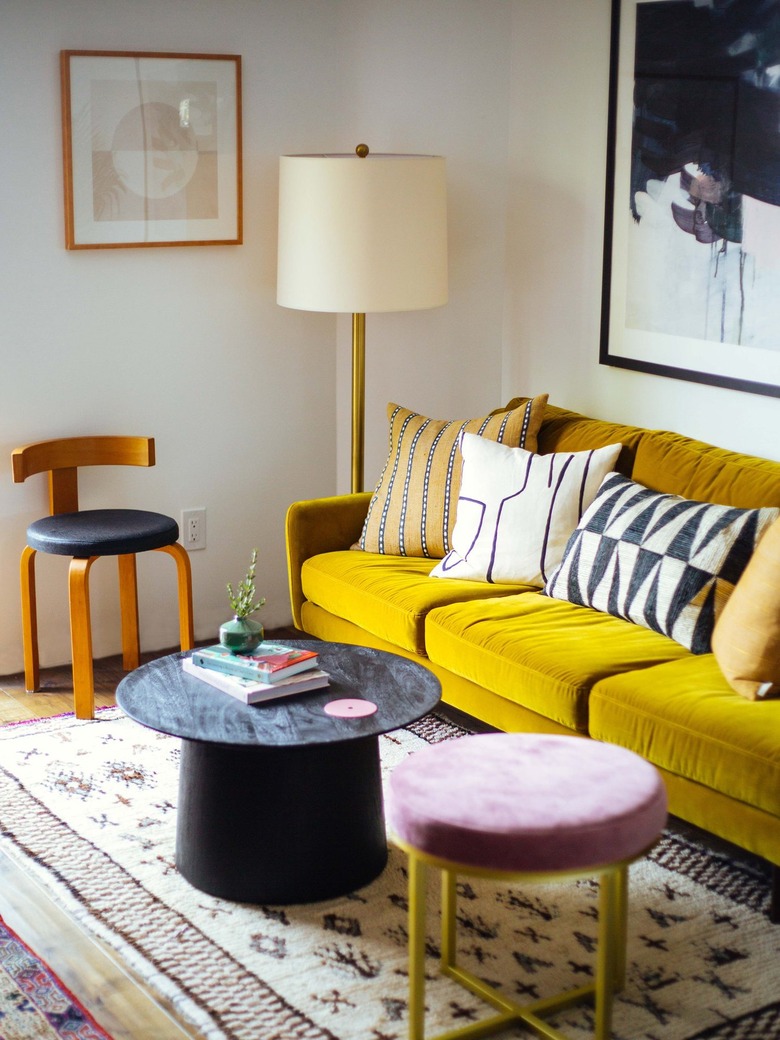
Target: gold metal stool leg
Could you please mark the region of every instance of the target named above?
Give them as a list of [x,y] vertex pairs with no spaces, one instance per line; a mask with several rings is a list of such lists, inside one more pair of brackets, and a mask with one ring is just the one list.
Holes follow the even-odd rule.
[[441,960],[442,970],[446,973],[457,967],[457,927],[456,912],[457,890],[457,876],[452,870],[442,869],[441,874]]
[[[424,1040],[425,998],[425,897],[427,868],[434,866],[441,870],[441,972],[493,1007],[499,1014],[440,1034],[431,1040],[478,1040],[518,1023],[547,1040],[567,1040],[566,1036],[543,1019],[586,1000],[595,1003],[595,1022],[593,1040],[610,1040],[614,992],[622,988],[625,980],[626,956],[628,862],[620,863],[582,872],[512,873],[472,869],[424,854],[403,843],[397,842],[408,855],[409,888],[409,1040]],[[465,968],[457,965],[457,873],[507,882],[528,883],[572,880],[582,877],[600,877],[599,927],[595,982],[522,1005],[517,1004]]]
[[595,1021],[594,1040],[609,1040],[611,1033],[611,1024],[614,992],[618,978],[623,975],[625,968],[625,951],[620,949],[621,939],[625,939],[625,905],[621,896],[624,886],[625,866],[604,873],[600,882],[599,936],[597,955],[595,1003]]
[[616,916],[618,924],[614,938],[616,953],[616,959],[614,981],[614,992],[620,992],[626,985],[627,955],[629,896],[629,864],[624,864],[619,867],[615,881],[615,898]]
[[498,1014],[482,1021],[441,1034],[436,1040],[475,1040],[499,1031],[514,1023],[521,1021],[521,1008],[468,970],[457,965],[457,874],[454,868],[442,864],[441,871],[441,972],[497,1010]]
[[411,852],[408,859],[409,929],[409,1040],[424,1040],[425,990],[426,889],[427,871],[425,863]]

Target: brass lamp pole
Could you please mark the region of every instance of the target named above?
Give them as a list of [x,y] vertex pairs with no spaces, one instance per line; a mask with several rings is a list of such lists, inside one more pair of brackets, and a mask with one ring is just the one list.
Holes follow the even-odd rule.
[[[365,312],[352,314],[352,415],[351,438],[351,493],[363,491],[364,481],[365,410]],[[355,149],[355,153],[361,160],[369,156],[369,146],[360,143]]]
[[365,313],[353,313],[352,318],[352,429],[351,452],[351,490],[354,494],[363,490],[364,476],[365,412]]

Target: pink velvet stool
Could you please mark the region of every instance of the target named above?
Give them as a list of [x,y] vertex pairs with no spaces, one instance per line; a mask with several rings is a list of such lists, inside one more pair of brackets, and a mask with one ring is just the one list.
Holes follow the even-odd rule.
[[[613,993],[624,985],[628,866],[657,842],[666,820],[666,792],[658,770],[631,751],[585,738],[531,734],[484,734],[447,741],[411,755],[391,774],[386,815],[394,840],[409,856],[409,1040],[424,1040],[425,892],[429,865],[442,872],[442,972],[491,1004],[499,1013],[493,1018],[445,1033],[446,1040],[481,1036],[522,1023],[542,1037],[566,1039],[541,1018],[585,999],[595,998],[595,1039],[609,1040]],[[600,878],[599,939],[595,983],[520,1007],[456,963],[456,879],[463,874],[523,882],[596,876]]]

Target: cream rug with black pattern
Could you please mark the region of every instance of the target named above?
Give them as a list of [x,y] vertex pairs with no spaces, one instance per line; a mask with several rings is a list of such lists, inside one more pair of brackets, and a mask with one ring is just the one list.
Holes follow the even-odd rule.
[[[276,907],[235,904],[199,893],[176,873],[174,855],[179,740],[144,729],[111,707],[89,723],[66,717],[0,727],[0,847],[34,877],[82,926],[101,937],[200,1032],[216,1040],[405,1040],[407,1028],[406,891],[403,855],[392,849],[387,870],[371,885],[342,899],[305,906]],[[780,1037],[780,927],[768,923],[768,877],[760,870],[670,831],[648,859],[632,867],[627,986],[616,1002],[613,1027],[615,1040],[769,1040]],[[468,880],[459,887],[459,944],[461,961],[520,1001],[584,983],[593,973],[597,904],[595,884],[587,882],[517,888]],[[436,890],[431,888],[427,1027],[434,1033],[472,1022],[489,1013],[477,999],[437,975]],[[385,771],[424,744],[462,736],[465,731],[434,715],[380,739]],[[553,1023],[575,1040],[589,1037],[593,1018],[587,1005],[558,1014]],[[507,1038],[531,1035],[517,1027],[501,1034]]]

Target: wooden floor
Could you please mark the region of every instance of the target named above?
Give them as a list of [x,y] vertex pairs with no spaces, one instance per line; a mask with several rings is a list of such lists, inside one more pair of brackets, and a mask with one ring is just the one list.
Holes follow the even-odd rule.
[[[108,947],[79,927],[50,899],[40,886],[0,852],[0,917],[40,956],[44,959],[105,1030],[116,1040],[203,1040],[200,1033],[178,1021],[175,1011],[160,998],[153,998],[141,981],[122,964]],[[40,692],[26,693],[23,674],[0,677],[0,724],[52,716],[73,711],[71,668],[67,666],[41,670]],[[96,706],[113,705],[115,688],[123,676],[121,655],[94,662]],[[267,633],[271,639],[299,638],[300,633],[287,629]],[[142,661],[148,661],[171,651],[142,655]]]
[[[0,678],[0,724],[16,721],[47,717],[73,711],[73,693],[71,667],[67,665],[41,670],[39,693],[26,693],[23,673],[18,673]],[[126,673],[122,669],[121,654],[99,660],[94,662],[95,706],[113,705],[116,686]],[[267,632],[267,638],[274,640],[295,639],[301,638],[301,633],[293,628],[285,628]],[[142,663],[174,652],[174,648],[153,653],[141,653]]]

